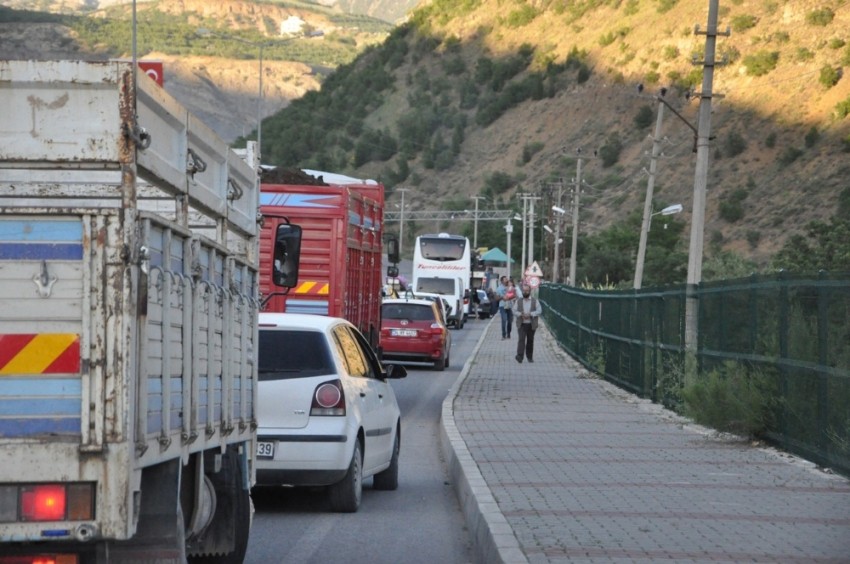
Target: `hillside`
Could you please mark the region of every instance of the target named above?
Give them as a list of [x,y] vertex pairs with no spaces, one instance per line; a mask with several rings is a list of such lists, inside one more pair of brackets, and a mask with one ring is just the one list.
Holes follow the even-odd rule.
[[[694,34],[694,26],[706,27],[709,0],[597,0],[584,2],[501,0],[434,0],[415,12],[409,24],[395,29],[386,43],[370,49],[320,83],[314,67],[288,67],[265,83],[282,94],[266,93],[267,108],[286,106],[290,93],[299,96],[295,102],[264,122],[263,142],[268,164],[316,168],[382,179],[390,189],[390,210],[398,207],[403,186],[407,210],[470,209],[476,195],[482,208],[521,207],[517,193],[539,194],[538,209],[548,210],[556,199],[560,180],[564,207],[568,207],[579,147],[584,155],[579,257],[581,262],[586,236],[621,224],[635,238],[634,222],[643,207],[657,104],[652,97],[667,86],[665,100],[691,124],[696,124],[699,100],[684,94],[702,88],[701,60],[706,36]],[[717,37],[718,56],[728,61],[715,71],[705,238],[707,261],[727,250],[764,268],[789,237],[803,232],[809,220],[833,218],[841,195],[848,191],[850,80],[844,74],[850,63],[850,7],[846,0],[721,0],[719,29],[731,28],[731,35]],[[256,108],[254,61],[215,61],[175,54],[168,65],[177,70],[167,87],[206,111],[237,108],[237,123],[254,127]],[[686,212],[667,220],[669,231],[653,225],[648,258],[658,237],[677,238],[679,251],[686,249],[695,171],[692,131],[668,110],[663,126],[663,154],[657,164],[655,209],[680,202]],[[409,222],[405,227],[405,237],[439,229],[472,232],[469,220],[464,223]],[[503,226],[483,221],[479,227],[479,244],[505,247]],[[302,83],[296,90],[278,85],[285,74]],[[552,240],[543,234],[544,246],[537,254],[552,256]],[[81,49],[70,37],[55,51]],[[9,48],[8,35],[0,32],[0,48]],[[209,82],[217,86],[197,96]],[[514,252],[520,246],[515,231]],[[226,12],[229,2],[217,3]]]
[[[378,177],[407,189],[405,203],[409,209],[470,209],[472,196],[483,195],[503,206],[517,204],[514,195],[521,192],[550,193],[553,180],[576,177],[576,149],[618,151],[614,163],[584,159],[585,192],[581,212],[581,233],[596,232],[642,210],[656,108],[653,97],[663,85],[670,88],[665,98],[690,124],[697,124],[698,100],[683,95],[702,86],[702,69],[691,60],[701,60],[706,37],[694,34],[694,26],[707,27],[708,1],[603,1],[575,3],[483,0],[465,2],[436,1],[417,12],[409,29],[395,32],[381,52],[361,57],[353,70],[309,102],[312,111],[334,107],[333,98],[345,98],[349,82],[361,82],[380,68],[387,87],[371,93],[373,99],[353,136],[344,133],[354,122],[341,122],[321,144],[321,160],[354,175]],[[850,9],[846,1],[721,1],[719,28],[732,27],[731,35],[717,37],[718,58],[725,56],[729,63],[715,69],[712,141],[705,237],[709,255],[731,250],[763,267],[790,235],[801,232],[808,220],[832,218],[840,192],[848,187],[847,143],[850,121],[844,117],[850,85],[842,70],[850,63]],[[658,204],[682,203],[686,212],[678,218],[687,224],[693,195],[695,159],[691,129],[667,111],[655,188]],[[271,119],[269,128],[290,139],[300,131],[315,133],[303,108],[294,107]],[[527,64],[499,84],[480,77],[482,66],[509,70],[526,45]],[[316,155],[278,153],[279,164],[319,165]],[[424,122],[428,130],[415,147],[409,144],[409,130]],[[379,148],[363,163],[357,151],[364,138]],[[523,94],[524,84],[541,83],[540,96]],[[823,80],[824,69],[833,71],[836,79],[827,86]],[[412,238],[417,229],[451,228],[431,225],[406,228]],[[505,246],[503,233],[485,243]],[[482,115],[484,111],[501,112],[494,120]],[[687,249],[687,228],[681,236]],[[646,84],[641,96],[635,87]]]

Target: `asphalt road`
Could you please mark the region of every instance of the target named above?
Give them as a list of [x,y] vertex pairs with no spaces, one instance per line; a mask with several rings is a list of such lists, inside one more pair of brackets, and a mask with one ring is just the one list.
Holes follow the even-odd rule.
[[256,491],[254,500],[256,508],[246,564],[292,563],[319,564],[341,560],[349,564],[398,564],[468,563],[472,561],[471,541],[439,447],[439,422],[442,402],[472,351],[487,321],[471,320],[460,330],[452,330],[451,366],[442,372],[410,367],[407,379],[392,381],[402,414],[402,446],[400,462],[399,490],[393,492],[372,491],[370,478],[365,481],[361,507],[356,514],[337,514],[330,511],[322,490],[281,489]]

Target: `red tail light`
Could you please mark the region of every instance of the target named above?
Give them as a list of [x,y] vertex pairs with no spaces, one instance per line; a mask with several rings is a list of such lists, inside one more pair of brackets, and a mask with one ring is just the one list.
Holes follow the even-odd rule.
[[432,335],[442,335],[444,332],[444,328],[441,324],[437,323],[432,323],[430,326],[430,331]]
[[23,521],[59,521],[65,519],[66,503],[66,491],[63,485],[36,485],[21,489],[21,516]]
[[345,416],[346,412],[344,392],[340,380],[335,380],[320,384],[314,392],[310,415],[312,416]]
[[58,554],[54,555],[22,556],[0,557],[0,564],[78,564],[79,560],[76,555],[68,554]]

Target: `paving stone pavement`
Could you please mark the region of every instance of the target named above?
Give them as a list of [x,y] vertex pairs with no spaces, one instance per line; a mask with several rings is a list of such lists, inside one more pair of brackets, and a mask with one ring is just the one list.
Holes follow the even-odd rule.
[[646,400],[640,399],[592,375],[561,350],[543,322],[536,335],[534,364],[516,362],[516,330],[511,341],[501,341],[498,317],[490,322],[442,408],[442,446],[474,543],[477,563],[668,562],[850,563],[850,481],[778,450],[707,430]]

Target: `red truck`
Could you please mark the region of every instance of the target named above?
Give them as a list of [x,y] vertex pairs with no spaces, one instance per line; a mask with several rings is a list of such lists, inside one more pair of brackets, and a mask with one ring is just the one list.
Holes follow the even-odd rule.
[[[380,309],[383,280],[382,259],[384,188],[380,183],[355,179],[331,173],[282,169],[267,169],[262,172],[260,201],[263,223],[260,241],[260,292],[266,301],[264,311],[319,314],[345,318],[359,328],[377,348],[380,331]],[[277,292],[271,280],[271,254],[277,225],[290,221],[302,227],[298,284],[287,292]]]

